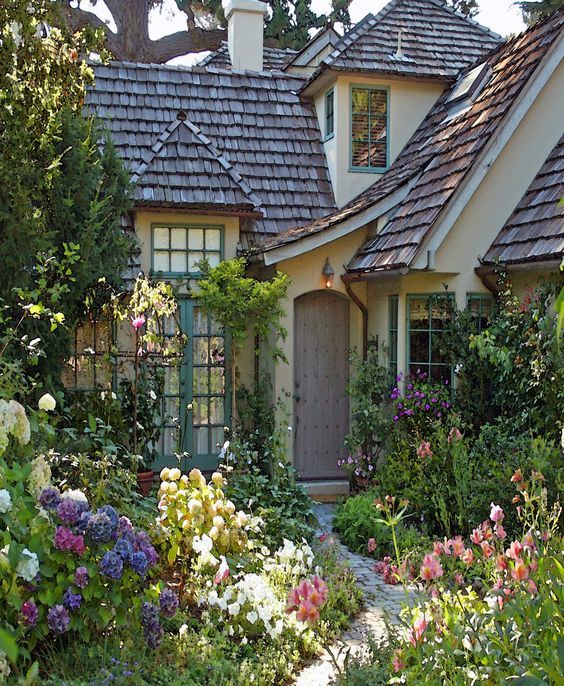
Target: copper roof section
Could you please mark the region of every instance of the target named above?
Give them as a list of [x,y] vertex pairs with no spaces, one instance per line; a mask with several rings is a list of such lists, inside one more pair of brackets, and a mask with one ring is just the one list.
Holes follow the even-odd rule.
[[[391,0],[376,16],[369,14],[343,37],[330,55],[323,60],[320,67],[314,74],[311,82],[327,69],[352,72],[372,72],[410,77],[418,77],[451,80],[455,78],[460,70],[475,62],[502,42],[501,37],[483,26],[448,7],[440,0]],[[398,56],[398,35],[401,30],[401,52]]]
[[531,184],[515,210],[502,229],[483,259],[482,264],[493,264],[497,262],[507,265],[521,263],[550,260],[561,260],[564,256],[564,204],[562,200],[564,193],[564,135],[553,150]]
[[331,212],[335,207],[317,118],[312,104],[301,102],[298,93],[304,79],[280,72],[239,72],[208,67],[183,68],[159,65],[114,62],[107,65],[94,65],[96,87],[88,92],[87,103],[106,123],[118,152],[136,183],[134,199],[138,205],[184,208],[205,207],[220,210],[227,207],[259,212],[262,216],[251,228],[253,233],[263,236],[273,235],[295,225],[307,223]]

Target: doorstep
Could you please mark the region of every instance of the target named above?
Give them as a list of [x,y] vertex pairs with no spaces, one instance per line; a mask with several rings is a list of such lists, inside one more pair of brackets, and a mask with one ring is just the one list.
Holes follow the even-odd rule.
[[333,480],[329,481],[301,481],[299,485],[303,486],[310,497],[319,502],[334,502],[339,498],[348,496],[350,492],[349,482],[341,480]]

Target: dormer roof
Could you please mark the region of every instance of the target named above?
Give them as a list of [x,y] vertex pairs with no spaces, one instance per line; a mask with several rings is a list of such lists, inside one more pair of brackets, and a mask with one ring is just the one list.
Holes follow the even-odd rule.
[[369,14],[341,39],[331,54],[325,58],[311,80],[312,82],[325,71],[330,70],[350,72],[377,73],[400,76],[437,79],[448,81],[455,79],[460,70],[475,62],[502,42],[501,37],[474,21],[448,7],[440,0],[392,0],[376,15]]

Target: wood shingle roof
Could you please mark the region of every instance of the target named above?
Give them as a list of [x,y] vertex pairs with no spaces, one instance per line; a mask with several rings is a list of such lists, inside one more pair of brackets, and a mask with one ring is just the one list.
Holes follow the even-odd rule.
[[216,207],[229,206],[261,213],[252,229],[259,235],[273,235],[297,224],[304,224],[331,212],[335,207],[317,119],[312,105],[300,101],[298,91],[304,79],[279,72],[238,72],[210,67],[183,68],[166,66],[116,62],[95,67],[96,87],[88,92],[87,105],[106,122],[119,154],[136,181],[135,199],[138,204],[165,207],[191,207],[213,203]]
[[[284,49],[265,46],[263,49],[263,65],[264,70],[283,70],[291,61],[297,53],[296,51],[288,48]],[[198,66],[212,66],[225,69],[231,69],[231,63],[228,50],[228,46],[226,42],[222,42],[221,46],[198,62]]]
[[564,195],[564,136],[562,136],[531,184],[515,210],[509,218],[483,259],[482,263],[487,265],[497,262],[508,265],[543,260],[561,260],[564,256],[564,205],[561,201]]

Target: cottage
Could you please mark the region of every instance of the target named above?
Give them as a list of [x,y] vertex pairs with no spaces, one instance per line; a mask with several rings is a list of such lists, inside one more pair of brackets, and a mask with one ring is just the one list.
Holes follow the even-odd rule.
[[[142,246],[137,268],[177,282],[197,283],[199,261],[206,256],[212,264],[245,253],[255,274],[268,276],[276,268],[292,277],[286,308],[286,363],[272,370],[274,398],[288,393],[293,430],[289,456],[312,491],[343,491],[342,474],[337,466],[350,419],[345,387],[349,376],[349,350],[377,346],[394,374],[421,367],[433,377],[452,374],[436,347],[446,316],[431,297],[454,298],[459,307],[470,306],[478,318],[487,318],[492,302],[492,271],[499,260],[520,287],[557,272],[564,253],[563,208],[559,205],[564,177],[563,11],[506,42],[486,28],[446,7],[440,0],[392,0],[378,15],[369,15],[343,37],[328,28],[297,53],[263,47],[262,20],[266,5],[256,0],[229,0],[225,6],[229,24],[228,43],[193,68],[124,63],[96,67],[96,87],[89,94],[89,106],[107,122],[113,139],[135,183],[133,211],[127,222]],[[223,333],[204,317],[195,299],[179,297],[180,320],[190,337],[182,367],[170,371],[163,408],[186,426],[185,441],[196,465],[212,468],[231,412],[223,365],[212,352],[224,349]],[[170,461],[175,428],[163,432],[160,465]],[[251,383],[254,364],[251,353],[240,360],[239,378]]]

